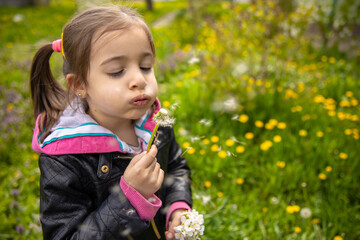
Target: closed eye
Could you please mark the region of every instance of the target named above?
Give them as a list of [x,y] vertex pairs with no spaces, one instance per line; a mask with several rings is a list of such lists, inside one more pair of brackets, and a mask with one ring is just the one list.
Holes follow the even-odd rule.
[[124,73],[124,69],[121,70],[116,72],[110,73],[108,73],[108,75],[115,78],[115,77],[119,77],[120,76]]
[[151,71],[152,68],[151,67],[147,68],[149,67],[140,67],[140,68],[142,71],[147,72]]

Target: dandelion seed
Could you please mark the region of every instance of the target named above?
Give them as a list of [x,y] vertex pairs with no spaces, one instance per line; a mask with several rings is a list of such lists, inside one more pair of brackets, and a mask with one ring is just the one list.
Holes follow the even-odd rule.
[[189,59],[188,64],[192,65],[193,64],[197,63],[201,60],[200,59],[196,57],[191,57],[193,58]]
[[227,112],[233,112],[237,110],[238,110],[239,107],[238,100],[234,97],[230,98],[228,100],[224,101],[223,105],[223,110]]
[[199,237],[203,235],[205,229],[203,215],[199,214],[194,208],[193,210],[189,210],[182,213],[181,218],[181,224],[178,226],[174,228],[175,232],[175,237],[176,239],[187,240],[196,240],[201,238]]
[[200,137],[194,136],[196,137],[191,137],[190,140],[192,142],[199,141],[200,139]]
[[158,113],[154,115],[153,119],[159,126],[170,127],[175,123],[175,119],[169,117],[168,112],[166,109],[161,108]]
[[271,198],[271,203],[275,205],[279,204],[279,202],[280,202],[278,198],[274,197]]
[[305,219],[310,218],[312,214],[312,213],[311,209],[307,208],[302,208],[300,212],[300,216]]
[[199,123],[204,125],[207,126],[211,125],[212,122],[209,120],[205,119],[201,119],[199,122]]

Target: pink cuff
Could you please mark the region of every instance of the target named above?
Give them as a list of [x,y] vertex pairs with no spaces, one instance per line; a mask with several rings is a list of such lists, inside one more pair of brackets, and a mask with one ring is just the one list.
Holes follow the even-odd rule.
[[170,217],[172,213],[176,210],[180,209],[189,210],[191,209],[189,205],[185,202],[181,201],[177,202],[172,203],[167,213],[166,218],[166,230],[168,230]]
[[155,195],[154,194],[151,198],[155,201],[150,201],[146,199],[138,192],[132,187],[121,177],[120,184],[120,186],[125,195],[131,204],[136,210],[141,220],[146,221],[147,221],[153,218],[156,214],[158,210],[161,206],[162,205],[162,201]]

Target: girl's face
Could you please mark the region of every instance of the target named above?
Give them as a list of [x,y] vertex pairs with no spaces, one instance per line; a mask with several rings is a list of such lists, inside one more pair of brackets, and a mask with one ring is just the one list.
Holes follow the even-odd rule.
[[154,62],[154,55],[151,49],[150,43],[143,29],[138,26],[129,30],[108,32],[104,34],[92,44],[92,53],[90,57],[90,67],[87,81],[86,92],[86,98],[89,105],[89,113],[96,121],[102,125],[110,125],[118,124],[125,121],[138,119],[143,116],[156,99],[158,88],[153,68]]

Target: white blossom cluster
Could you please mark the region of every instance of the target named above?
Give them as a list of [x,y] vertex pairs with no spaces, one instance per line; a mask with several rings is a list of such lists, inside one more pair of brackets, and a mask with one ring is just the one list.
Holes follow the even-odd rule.
[[181,224],[178,226],[174,228],[175,232],[175,237],[176,239],[185,240],[198,240],[201,238],[199,237],[203,235],[205,229],[203,215],[199,214],[194,208],[193,210],[189,210],[183,213],[181,217]]

